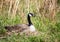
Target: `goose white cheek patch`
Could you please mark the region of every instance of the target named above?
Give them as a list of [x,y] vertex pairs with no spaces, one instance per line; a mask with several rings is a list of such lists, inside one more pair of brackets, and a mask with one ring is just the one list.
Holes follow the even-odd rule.
[[30,31],[33,32],[35,31],[35,28],[32,24],[30,27]]
[[30,13],[29,16],[32,16]]

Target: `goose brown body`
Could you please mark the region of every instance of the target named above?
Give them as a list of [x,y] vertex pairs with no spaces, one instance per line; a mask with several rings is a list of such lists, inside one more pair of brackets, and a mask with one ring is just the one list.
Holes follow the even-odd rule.
[[10,31],[14,31],[19,32],[17,31],[21,32],[28,29],[29,28],[28,24],[16,24],[18,25],[10,26],[5,26],[5,28],[6,30],[12,32]]

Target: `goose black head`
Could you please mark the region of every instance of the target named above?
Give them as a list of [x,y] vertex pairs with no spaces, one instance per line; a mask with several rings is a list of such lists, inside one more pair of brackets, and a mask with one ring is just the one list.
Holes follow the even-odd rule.
[[35,17],[36,16],[32,13],[27,14],[31,17],[31,16]]
[[29,26],[33,25],[30,18],[32,15],[33,17],[36,16],[32,13],[28,13],[27,19],[29,24],[27,25]]

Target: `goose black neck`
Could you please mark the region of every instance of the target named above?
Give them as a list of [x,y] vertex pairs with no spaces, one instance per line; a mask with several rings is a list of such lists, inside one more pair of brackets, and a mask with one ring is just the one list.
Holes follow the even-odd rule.
[[32,25],[32,24],[29,14],[27,18],[28,20],[28,24],[29,22],[28,26]]

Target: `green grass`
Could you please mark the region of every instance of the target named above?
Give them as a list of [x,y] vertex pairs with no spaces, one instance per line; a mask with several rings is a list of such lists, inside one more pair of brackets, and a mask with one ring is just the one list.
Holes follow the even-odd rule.
[[[0,42],[60,42],[60,21],[59,23],[60,19],[59,15],[60,17],[59,13],[60,14],[59,12],[56,16],[56,22],[53,22],[46,18],[43,20],[43,17],[38,17],[40,16],[33,17],[31,18],[34,25],[39,32],[40,32],[42,33],[38,36],[31,36],[27,37],[23,35],[22,36],[18,34],[18,35],[13,34],[10,36],[8,36],[4,34],[6,31],[4,28],[4,26],[9,25],[23,24],[24,21],[22,20],[23,18],[18,15],[16,15],[14,19],[11,19],[6,16],[7,15],[2,16],[4,15],[0,16],[0,36],[2,33],[2,35],[7,37],[3,39],[0,39]],[[26,19],[27,14],[25,14],[26,16],[25,17],[27,22],[27,17]],[[37,13],[36,15],[38,15]]]
[[[18,35],[20,34],[17,35],[13,34],[10,36],[6,36],[6,38],[2,39],[0,39],[0,42],[59,42],[60,40],[60,22],[58,22],[55,24],[54,24],[47,19],[44,21],[43,21],[38,17],[35,17],[31,18],[34,25],[38,31],[43,32],[38,36],[29,36],[29,37]],[[6,31],[4,28],[4,26],[9,25],[22,24],[23,24],[22,19],[18,17],[20,16],[17,15],[16,18],[12,19],[9,19],[6,17],[7,18],[0,16],[0,34],[4,34]]]

